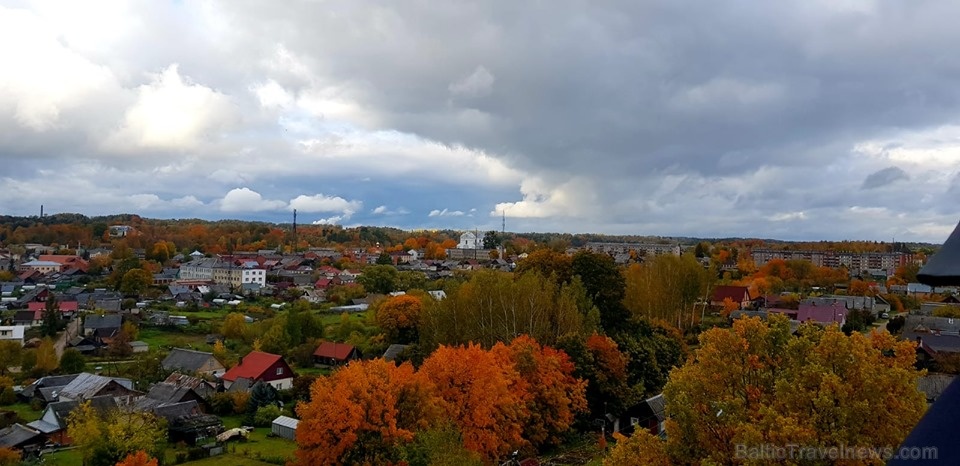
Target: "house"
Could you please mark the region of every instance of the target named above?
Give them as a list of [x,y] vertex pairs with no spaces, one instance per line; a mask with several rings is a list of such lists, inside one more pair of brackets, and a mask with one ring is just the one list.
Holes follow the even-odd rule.
[[51,376],[41,377],[25,387],[18,395],[21,400],[30,403],[36,400],[45,405],[56,400],[56,395],[60,389],[68,384],[76,378],[79,374],[71,374],[69,375]]
[[114,314],[110,315],[89,315],[84,318],[84,326],[83,333],[87,336],[91,336],[97,333],[101,336],[111,336],[118,332],[122,325],[122,316]]
[[253,380],[266,382],[278,390],[282,390],[292,388],[294,372],[285,361],[282,356],[258,351],[252,351],[241,359],[239,363],[225,373],[222,378],[225,387],[229,389],[231,384],[239,378],[245,378]]
[[298,426],[299,420],[285,416],[280,416],[272,421],[271,427],[271,431],[273,435],[291,440],[295,440],[296,430]]
[[660,436],[664,434],[664,422],[666,418],[665,411],[665,400],[662,394],[648,398],[641,402],[627,409],[621,417],[615,421],[614,427],[614,431],[631,433],[637,429],[646,429],[651,435]]
[[843,301],[831,301],[827,304],[816,302],[805,302],[800,303],[797,310],[788,309],[772,308],[766,310],[770,313],[779,313],[787,315],[790,319],[802,323],[815,323],[823,325],[836,324],[842,326],[846,321],[846,316],[849,312]]
[[[76,301],[58,301],[58,307],[63,318],[72,318],[79,311],[79,303]],[[34,301],[27,304],[28,310],[35,311],[44,311],[46,307],[46,303],[42,301],[38,302]]]
[[198,377],[182,374],[178,372],[174,372],[167,377],[163,382],[163,383],[175,385],[179,387],[188,387],[204,398],[206,398],[214,394],[217,388],[212,383]]
[[226,372],[226,368],[210,353],[180,348],[174,348],[162,362],[163,369],[169,371],[177,371],[200,375],[208,375],[216,377],[220,377]]
[[77,375],[75,379],[60,389],[58,396],[58,401],[81,401],[91,399],[98,396],[109,395],[116,397],[119,396],[139,396],[141,393],[133,389],[132,381],[128,379],[106,377],[88,373],[82,373]]
[[[67,422],[70,414],[80,405],[80,401],[62,401],[51,403],[46,406],[40,418],[26,425],[45,434],[51,441],[64,445],[73,443],[67,434]],[[101,413],[119,407],[114,396],[106,395],[89,398],[92,408],[97,412]]]
[[397,356],[398,356],[409,347],[409,345],[395,344],[391,344],[386,350],[382,356],[384,360],[391,361],[395,360]]
[[[165,381],[153,385],[149,390],[145,396],[136,401],[136,408],[142,410],[153,410],[156,408],[180,403],[191,402],[195,403],[200,411],[204,412],[208,410],[208,406],[204,394],[212,394],[212,390],[201,389],[202,394],[189,384],[185,384],[169,383]],[[200,388],[204,385],[198,385]]]
[[710,301],[710,305],[720,307],[724,306],[724,302],[728,299],[737,304],[739,309],[743,309],[750,306],[751,300],[749,289],[743,286],[720,285],[714,288]]
[[28,327],[38,326],[42,324],[43,318],[43,310],[22,310],[16,312],[13,319],[13,323],[16,325],[21,325]]
[[29,427],[17,423],[6,428],[0,429],[0,448],[7,448],[20,451],[22,457],[39,452],[46,440],[46,436],[42,433]]
[[163,405],[153,409],[154,414],[166,420],[168,428],[168,441],[172,443],[184,442],[189,445],[195,445],[203,443],[205,439],[213,438],[224,430],[222,420],[217,416],[204,413],[196,401],[185,402]]
[[24,335],[25,327],[22,325],[15,325],[13,326],[0,326],[0,341],[15,341],[22,347],[24,343]]
[[352,360],[360,359],[363,355],[352,345],[344,343],[328,342],[322,342],[315,351],[313,355],[316,362],[320,364],[333,365],[344,364]]
[[954,318],[911,315],[906,317],[902,335],[903,340],[915,341],[918,345],[918,351],[929,359],[942,354],[951,354],[960,353],[960,319]]

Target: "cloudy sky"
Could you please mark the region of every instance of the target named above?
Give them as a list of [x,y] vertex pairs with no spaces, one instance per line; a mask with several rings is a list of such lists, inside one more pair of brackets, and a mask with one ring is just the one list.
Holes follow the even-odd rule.
[[960,3],[928,0],[668,1],[525,1],[443,2],[416,0],[282,1],[218,0],[97,2],[0,0],[0,214],[34,215],[43,203],[47,212],[134,213],[153,218],[237,218],[288,222],[296,208],[301,222],[429,228],[498,229],[504,213],[508,230],[699,236],[748,236],[798,240],[843,239],[943,241],[960,217],[960,55],[954,50],[960,41]]

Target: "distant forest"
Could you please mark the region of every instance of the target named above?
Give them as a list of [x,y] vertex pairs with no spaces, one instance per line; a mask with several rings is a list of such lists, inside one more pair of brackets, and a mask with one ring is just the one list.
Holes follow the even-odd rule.
[[[362,248],[380,246],[386,249],[445,244],[459,239],[461,231],[447,229],[439,230],[404,230],[388,227],[366,226],[347,228],[336,225],[297,225],[295,239],[291,223],[280,224],[241,220],[151,219],[132,214],[91,217],[73,213],[61,213],[37,217],[0,216],[0,245],[37,244],[56,245],[70,249],[79,247],[89,248],[107,245],[120,239],[110,236],[110,226],[123,225],[133,227],[133,233],[121,239],[131,248],[150,248],[158,242],[173,243],[179,251],[199,250],[213,255],[241,251],[273,250],[288,251],[319,247],[343,248],[350,247]],[[529,252],[542,246],[557,250],[580,247],[594,241],[675,244],[690,247],[706,242],[714,246],[726,246],[740,249],[767,248],[889,252],[904,249],[933,252],[938,245],[922,243],[889,243],[870,241],[787,242],[778,240],[733,238],[709,239],[683,237],[673,238],[653,236],[552,233],[507,233],[489,232],[498,237],[510,254]]]

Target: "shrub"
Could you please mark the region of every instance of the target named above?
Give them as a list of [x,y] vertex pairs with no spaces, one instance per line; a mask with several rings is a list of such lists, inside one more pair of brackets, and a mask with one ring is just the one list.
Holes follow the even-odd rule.
[[253,425],[257,427],[269,427],[274,419],[281,415],[281,411],[279,407],[275,405],[267,405],[259,408],[255,413]]

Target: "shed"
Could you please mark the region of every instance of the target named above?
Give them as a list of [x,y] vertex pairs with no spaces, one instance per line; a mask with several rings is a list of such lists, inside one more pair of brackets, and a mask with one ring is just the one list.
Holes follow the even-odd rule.
[[282,415],[273,420],[272,425],[272,434],[284,438],[295,440],[295,435],[299,420]]

